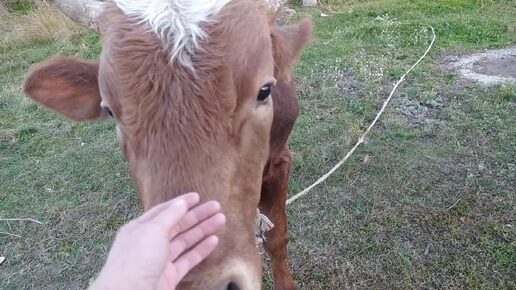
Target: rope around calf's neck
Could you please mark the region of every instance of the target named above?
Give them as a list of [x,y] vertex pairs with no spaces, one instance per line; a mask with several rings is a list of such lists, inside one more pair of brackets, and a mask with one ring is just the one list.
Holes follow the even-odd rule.
[[384,102],[381,108],[374,119],[363,134],[360,137],[357,142],[352,148],[345,156],[342,160],[341,160],[332,168],[328,172],[322,176],[315,182],[303,190],[291,197],[286,201],[286,205],[288,205],[305,195],[312,189],[319,184],[323,182],[332,174],[344,164],[345,162],[364,141],[365,137],[376,123],[380,117],[384,112],[388,104],[392,98],[395,92],[398,87],[404,80],[407,74],[408,74],[425,58],[432,47],[435,41],[436,37],[434,29],[430,24],[429,26],[432,32],[432,38],[431,42],[426,50],[422,56],[403,74],[395,84],[388,97]]

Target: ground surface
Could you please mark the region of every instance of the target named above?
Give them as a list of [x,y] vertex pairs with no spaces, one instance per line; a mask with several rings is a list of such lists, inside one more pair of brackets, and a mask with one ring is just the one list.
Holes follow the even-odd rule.
[[514,49],[512,55],[506,57],[502,57],[492,61],[486,60],[478,62],[478,66],[476,69],[477,72],[487,75],[492,75],[505,77],[516,78],[516,49]]
[[455,69],[461,77],[474,82],[488,86],[499,84],[516,84],[516,47],[511,47],[509,48],[490,50],[458,56],[452,56],[446,57],[449,61],[447,65],[449,69]]
[[[425,0],[389,0],[352,2],[306,10],[298,9],[293,21],[309,13],[315,21],[315,36],[295,69],[302,111],[290,142],[294,155],[291,195],[317,179],[343,156],[372,119],[395,81],[423,52],[430,39],[428,23],[436,28],[437,41],[428,58],[409,76],[371,136],[342,169],[308,195],[288,208],[289,219],[291,268],[300,289],[516,289],[516,225],[514,221],[516,181],[516,87],[512,85],[480,86],[459,78],[455,72],[446,70],[446,56],[507,47],[516,44],[515,1]],[[116,229],[140,212],[128,168],[116,142],[113,122],[74,125],[24,99],[21,93],[22,77],[30,66],[55,53],[90,59],[96,58],[100,50],[97,36],[84,32],[70,40],[4,44],[0,56],[0,217],[31,217],[43,221],[44,225],[14,222],[0,222],[0,255],[8,258],[0,268],[1,289],[84,289],[93,275],[100,269]],[[270,277],[266,275],[266,288],[270,287]],[[24,7],[15,7],[11,10],[23,11]]]

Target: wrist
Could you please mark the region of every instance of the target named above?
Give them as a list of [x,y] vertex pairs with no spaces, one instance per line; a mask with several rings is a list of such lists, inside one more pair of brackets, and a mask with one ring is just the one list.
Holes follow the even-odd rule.
[[143,287],[143,285],[139,285],[139,283],[135,281],[131,281],[131,279],[126,277],[125,278],[121,276],[116,277],[110,276],[112,277],[105,277],[101,274],[90,286],[87,290],[133,290],[152,289],[147,287]]

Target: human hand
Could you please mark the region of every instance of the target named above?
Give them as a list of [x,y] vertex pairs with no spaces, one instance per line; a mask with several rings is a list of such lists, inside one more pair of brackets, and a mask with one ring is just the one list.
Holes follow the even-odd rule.
[[215,201],[210,201],[193,208],[200,200],[198,193],[190,193],[175,198],[169,201],[156,206],[139,217],[125,225],[119,230],[106,262],[99,276],[90,288],[94,290],[107,289],[174,289],[183,277],[194,267],[206,258],[215,248],[218,243],[218,238],[213,234],[225,224],[225,217],[220,211],[220,204]]

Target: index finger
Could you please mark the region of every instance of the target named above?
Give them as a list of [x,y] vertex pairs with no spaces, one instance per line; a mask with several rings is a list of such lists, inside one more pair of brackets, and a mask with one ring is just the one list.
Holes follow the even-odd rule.
[[148,222],[152,220],[158,216],[171,207],[175,208],[182,207],[182,205],[186,206],[186,210],[194,206],[199,202],[200,198],[198,193],[192,192],[194,193],[189,193],[178,196],[168,201],[155,206],[134,221],[140,223],[144,223]]

